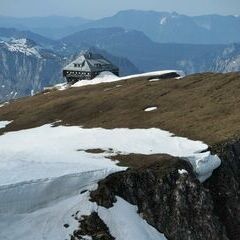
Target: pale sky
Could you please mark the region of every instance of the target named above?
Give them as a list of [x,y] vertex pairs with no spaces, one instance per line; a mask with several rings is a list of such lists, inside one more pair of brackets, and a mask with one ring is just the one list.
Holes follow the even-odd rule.
[[149,10],[177,12],[182,14],[193,15],[211,14],[230,15],[240,15],[240,0],[0,0],[0,15],[20,17],[39,16],[59,15],[62,16],[80,16],[91,19],[94,19],[113,15],[120,10],[133,9]]

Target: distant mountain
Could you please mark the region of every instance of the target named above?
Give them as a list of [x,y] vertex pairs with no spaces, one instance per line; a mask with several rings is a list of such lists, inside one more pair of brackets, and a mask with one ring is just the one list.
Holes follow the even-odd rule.
[[202,44],[224,44],[236,42],[240,42],[240,17],[236,16],[226,16],[212,15],[192,17],[176,13],[148,11],[130,10],[125,11],[121,11],[114,16],[105,18],[87,23],[80,26],[81,30],[92,28],[100,28],[121,27],[125,29],[130,29],[144,32],[148,37],[155,41],[163,43],[179,43]]
[[38,17],[19,18],[0,16],[0,27],[9,28],[16,28],[22,30],[29,30],[42,35],[46,37],[54,39],[63,37],[76,31],[79,30],[79,26],[85,23],[87,23],[91,21],[80,17],[64,17],[60,16]]
[[179,14],[175,12],[161,12],[151,11],[129,10],[119,12],[113,16],[104,18],[97,20],[90,20],[79,17],[63,17],[59,16],[39,17],[26,18],[0,17],[0,27],[14,28],[32,31],[48,38],[59,39],[79,31],[94,28],[106,28],[119,27],[128,30],[136,30],[145,33],[151,40],[162,43],[176,43],[199,44],[226,44],[240,42],[240,16],[234,16],[206,15],[196,17]]
[[45,47],[50,47],[54,45],[55,43],[55,41],[42,36],[38,34],[34,33],[30,31],[24,31],[18,30],[14,28],[0,28],[0,39],[5,40],[9,38],[13,38],[18,39],[25,38],[30,39],[37,43],[37,44],[41,45]]
[[[240,51],[236,43],[233,50],[231,45],[217,45],[195,44],[163,44],[154,42],[147,37],[144,33],[134,30],[127,31],[121,28],[106,28],[100,29],[87,29],[71,35],[62,39],[62,44],[74,47],[75,49],[92,46],[105,50],[114,55],[124,57],[128,59],[142,71],[148,71],[170,69],[180,69],[189,74],[198,72],[213,71],[228,72],[233,70],[238,72],[240,69],[240,65],[234,63],[239,55]],[[225,61],[226,55],[229,60]],[[227,49],[232,49],[231,52]]]
[[104,50],[93,47],[92,47],[88,49],[92,52],[95,52],[100,54],[107,59],[108,59],[115,65],[119,67],[119,72],[120,76],[125,76],[140,73],[141,71],[130,61],[126,58],[113,55],[108,52]]
[[64,63],[63,59],[58,55],[49,50],[44,49],[31,40],[25,39],[12,39],[8,41],[0,41],[0,101],[4,101],[12,99],[23,96],[29,95],[40,90],[45,86],[54,84],[61,81],[61,70]]

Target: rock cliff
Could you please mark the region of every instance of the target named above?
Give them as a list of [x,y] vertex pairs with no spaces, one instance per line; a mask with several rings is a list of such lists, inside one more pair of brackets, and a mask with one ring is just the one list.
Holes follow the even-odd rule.
[[186,162],[176,158],[170,157],[161,158],[157,161],[147,166],[139,168],[132,168],[125,172],[116,173],[111,175],[104,180],[100,181],[98,189],[91,193],[92,201],[96,201],[98,205],[110,208],[116,200],[116,196],[119,196],[138,207],[139,214],[150,224],[163,234],[170,240],[207,240],[234,239],[227,236],[225,229],[225,225],[219,219],[219,215],[214,212],[215,208],[214,202],[212,198],[212,193],[199,182],[193,173],[191,168]]

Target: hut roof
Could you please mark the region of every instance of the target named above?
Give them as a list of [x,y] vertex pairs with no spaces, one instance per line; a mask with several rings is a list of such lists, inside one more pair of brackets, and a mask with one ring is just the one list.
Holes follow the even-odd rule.
[[118,68],[109,61],[99,54],[88,52],[86,52],[81,55],[75,60],[65,67],[63,70],[76,71],[88,72],[107,71],[118,70]]

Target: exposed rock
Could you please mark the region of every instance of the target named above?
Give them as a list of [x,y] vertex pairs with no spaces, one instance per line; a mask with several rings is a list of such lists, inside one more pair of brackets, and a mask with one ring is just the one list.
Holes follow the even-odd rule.
[[97,190],[91,193],[92,201],[96,201],[100,205],[110,209],[116,200],[115,196],[119,196],[131,203],[138,206],[139,214],[150,224],[165,235],[168,240],[227,240],[228,238],[225,233],[224,226],[220,223],[213,210],[213,202],[210,194],[197,179],[188,163],[177,158],[168,159],[164,164],[159,161],[143,168],[131,169],[124,172],[115,173],[103,180],[99,182],[99,186]]
[[214,203],[214,211],[216,215],[218,215],[222,223],[225,225],[228,237],[233,240],[240,239],[240,140],[238,139],[217,145],[213,147],[212,151],[218,154],[222,161],[221,166],[215,170],[213,176],[203,185],[210,190]]
[[112,240],[116,239],[114,238],[110,235],[108,227],[106,225],[100,218],[96,212],[94,212],[89,216],[83,216],[81,220],[80,221],[80,230],[78,230],[74,231],[73,235],[71,238],[71,240],[78,240],[85,239],[84,236],[91,236],[93,240]]

